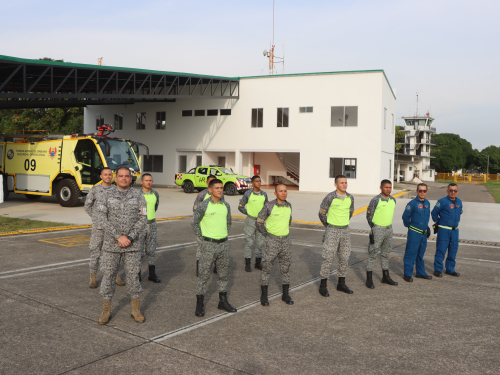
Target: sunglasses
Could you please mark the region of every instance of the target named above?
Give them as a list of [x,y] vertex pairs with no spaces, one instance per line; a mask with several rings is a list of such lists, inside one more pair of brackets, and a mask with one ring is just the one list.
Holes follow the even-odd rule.
[[459,190],[454,190],[450,189],[449,191],[453,193],[457,193],[458,191]]
[[427,192],[427,190],[418,190],[419,193],[423,193]]

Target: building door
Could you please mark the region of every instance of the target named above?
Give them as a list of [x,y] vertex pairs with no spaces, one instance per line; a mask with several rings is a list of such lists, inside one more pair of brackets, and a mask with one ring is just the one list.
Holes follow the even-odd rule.
[[196,165],[197,167],[202,166],[202,155],[196,155]]
[[220,157],[219,155],[218,160],[218,165],[222,167],[226,167],[226,157]]
[[179,166],[178,171],[181,172],[186,172],[187,170],[187,155],[179,155]]

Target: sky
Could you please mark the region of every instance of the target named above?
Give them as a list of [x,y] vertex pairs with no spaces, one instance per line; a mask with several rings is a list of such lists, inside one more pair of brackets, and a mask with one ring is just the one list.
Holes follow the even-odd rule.
[[[471,142],[473,147],[480,150],[490,145],[500,146],[500,125],[497,117],[500,107],[500,1],[424,0],[416,1],[308,0],[275,0],[274,33],[275,55],[282,56],[285,52],[285,73],[299,73],[383,69],[396,93],[398,111],[396,125],[404,125],[401,116],[415,115],[416,109],[416,96],[418,92],[420,116],[430,110],[438,133],[455,133]],[[0,55],[37,59],[47,57],[77,63],[97,64],[98,57],[103,57],[103,65],[227,76],[268,75],[268,61],[263,55],[263,49],[268,50],[273,37],[273,0],[236,1],[191,1],[127,0],[113,1],[0,0]],[[282,66],[277,64],[276,73],[282,73]]]

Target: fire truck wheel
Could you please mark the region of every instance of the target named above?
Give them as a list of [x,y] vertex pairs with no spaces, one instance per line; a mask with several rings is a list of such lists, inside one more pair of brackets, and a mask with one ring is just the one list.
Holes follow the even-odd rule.
[[41,196],[41,195],[25,194],[25,197],[29,200],[36,200],[42,197]]
[[193,193],[194,191],[194,186],[192,182],[190,181],[186,181],[183,186],[183,189],[185,193]]
[[61,206],[66,207],[72,207],[76,206],[78,202],[81,195],[81,192],[75,180],[68,179],[64,179],[58,183],[56,190],[56,196],[58,201]]
[[225,194],[229,196],[233,196],[237,194],[237,189],[235,184],[233,183],[227,183],[225,187]]

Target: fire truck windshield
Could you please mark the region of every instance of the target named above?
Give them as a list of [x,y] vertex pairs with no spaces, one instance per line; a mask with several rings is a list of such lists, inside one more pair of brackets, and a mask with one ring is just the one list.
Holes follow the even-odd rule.
[[[99,141],[99,145],[104,156],[108,167],[115,171],[117,168],[122,167],[133,168],[135,172],[140,170],[137,160],[130,146],[126,141],[122,140],[111,139],[107,138],[109,139]],[[105,142],[107,142],[109,146],[109,156],[106,151],[106,146]]]

